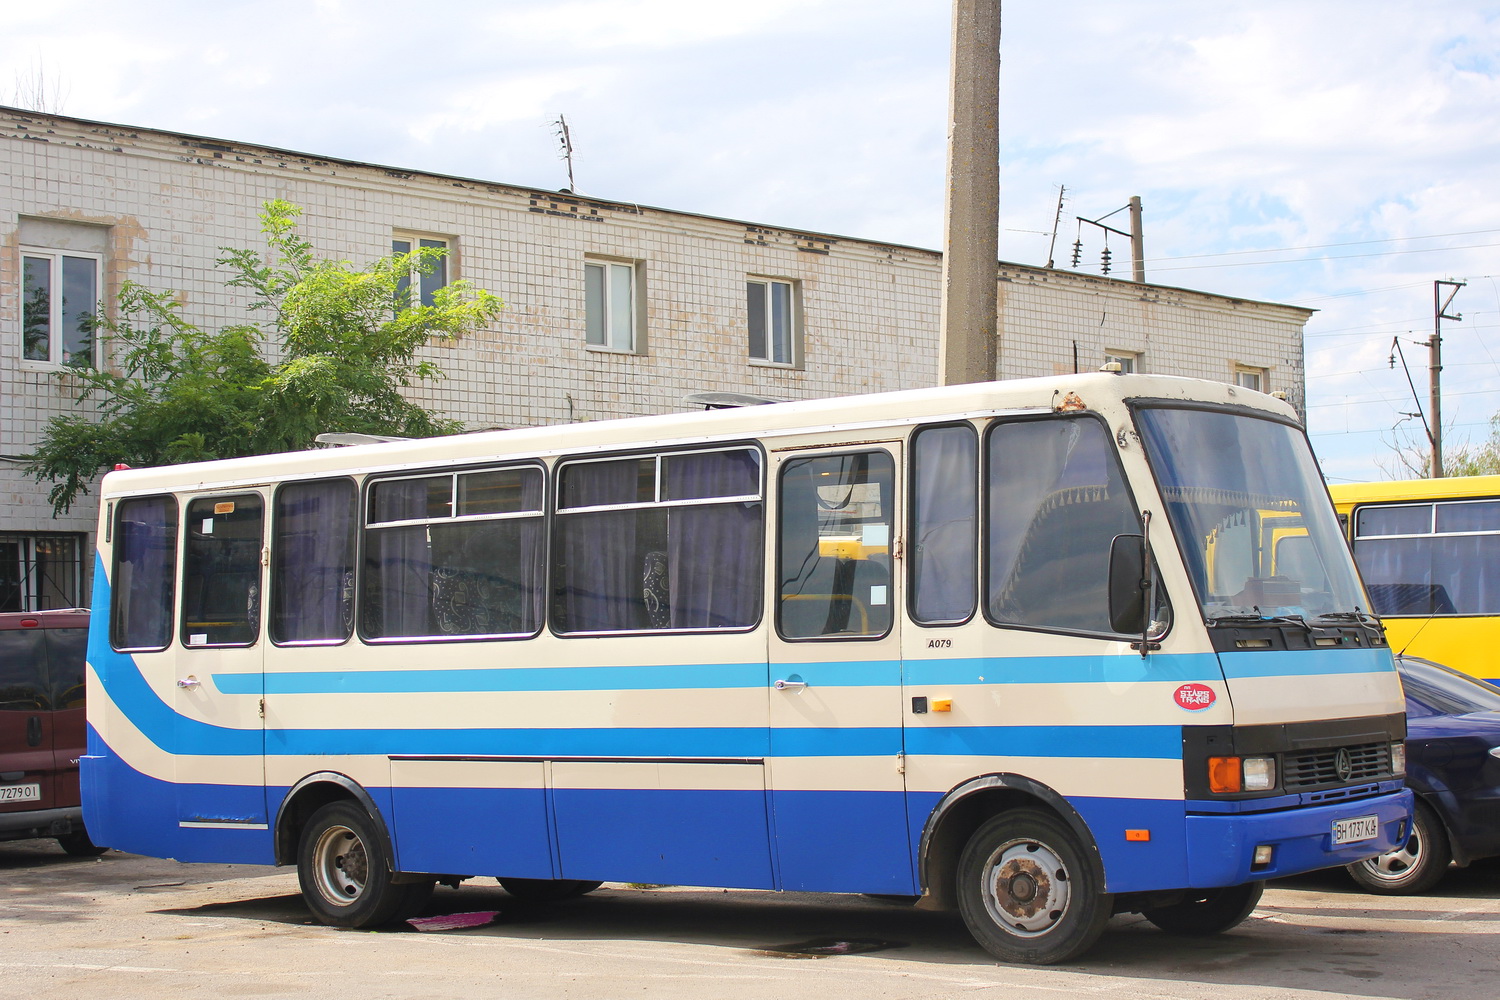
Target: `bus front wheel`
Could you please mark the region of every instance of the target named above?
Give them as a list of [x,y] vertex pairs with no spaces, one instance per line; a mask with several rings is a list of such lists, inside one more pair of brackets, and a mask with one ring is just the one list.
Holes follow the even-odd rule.
[[392,873],[388,846],[373,820],[361,807],[350,801],[334,801],[315,811],[300,837],[298,857],[299,882],[304,900],[315,918],[327,925],[360,928],[382,925],[417,914],[430,896],[434,883],[430,880],[399,884]]
[[1083,953],[1099,939],[1112,913],[1112,899],[1104,893],[1075,835],[1059,818],[1039,810],[1023,809],[999,814],[978,827],[961,853],[957,877],[958,907],[972,935],[985,949],[1002,961],[1042,965],[1066,961]]

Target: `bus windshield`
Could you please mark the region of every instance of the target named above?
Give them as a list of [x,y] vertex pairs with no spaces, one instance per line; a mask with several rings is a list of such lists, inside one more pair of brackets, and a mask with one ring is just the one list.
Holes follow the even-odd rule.
[[1152,407],[1136,411],[1139,428],[1206,620],[1287,617],[1351,617],[1368,610],[1354,567],[1304,436],[1295,428],[1270,419],[1203,409]]

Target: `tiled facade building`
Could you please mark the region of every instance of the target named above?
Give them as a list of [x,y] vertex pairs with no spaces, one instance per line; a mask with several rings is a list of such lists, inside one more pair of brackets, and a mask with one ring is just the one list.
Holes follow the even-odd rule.
[[[472,427],[527,426],[683,409],[686,394],[717,389],[788,399],[935,385],[938,370],[940,254],[933,251],[714,218],[489,182],[406,171],[237,143],[0,108],[0,549],[0,610],[85,602],[95,506],[86,501],[54,520],[43,484],[34,483],[19,466],[50,417],[77,409],[63,373],[68,363],[110,364],[76,333],[82,303],[110,302],[124,279],[179,293],[188,320],[207,329],[245,319],[247,298],[215,263],[223,247],[262,247],[257,212],[264,201],[280,197],[303,207],[299,231],[322,255],[362,262],[424,243],[448,248],[444,274],[424,277],[428,283],[462,277],[501,296],[507,307],[490,330],[425,349],[449,377],[420,390],[419,402]],[[1004,263],[999,269],[1002,378],[1093,369],[1112,359],[1138,371],[1187,375],[1282,390],[1301,406],[1304,309]]]

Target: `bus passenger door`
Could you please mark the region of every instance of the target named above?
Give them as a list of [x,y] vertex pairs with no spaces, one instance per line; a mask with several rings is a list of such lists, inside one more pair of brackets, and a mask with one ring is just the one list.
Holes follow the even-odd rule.
[[205,831],[264,831],[268,822],[264,792],[263,649],[261,597],[263,593],[264,501],[258,493],[200,496],[187,501],[183,529],[180,633],[174,646],[176,666],[173,677],[177,731],[176,782],[179,826],[184,832],[179,860],[193,860],[194,845],[203,845],[213,860],[226,861],[224,834]]
[[774,468],[777,497],[772,575],[774,620],[770,641],[770,786],[780,889],[900,894],[916,893],[905,805],[898,600],[896,487],[900,443],[892,442],[876,448],[853,450],[818,449],[781,454]]

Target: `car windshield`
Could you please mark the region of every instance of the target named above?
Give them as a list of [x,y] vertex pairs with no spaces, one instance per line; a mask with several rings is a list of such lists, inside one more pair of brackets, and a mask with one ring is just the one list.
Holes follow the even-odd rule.
[[1409,716],[1460,715],[1482,712],[1500,711],[1500,689],[1466,674],[1427,660],[1403,655],[1397,661],[1403,684]]
[[1242,618],[1356,616],[1368,609],[1351,557],[1304,435],[1294,426],[1245,413],[1152,406],[1137,411],[1138,426],[1206,620]]

